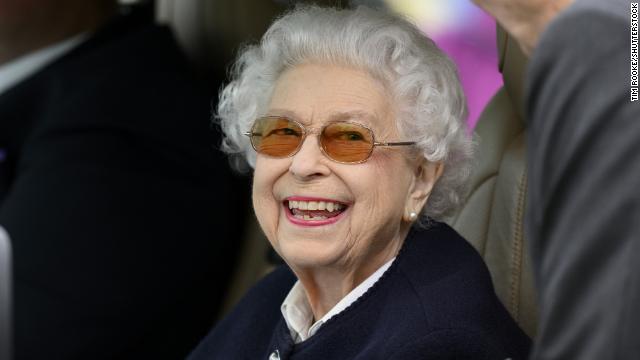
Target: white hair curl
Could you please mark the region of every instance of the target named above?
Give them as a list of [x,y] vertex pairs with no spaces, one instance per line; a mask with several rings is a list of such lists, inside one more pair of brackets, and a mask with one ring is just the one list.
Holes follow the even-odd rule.
[[248,138],[242,134],[249,129],[256,118],[265,112],[277,79],[286,69],[308,62],[349,66],[364,70],[383,83],[390,91],[399,110],[396,115],[398,130],[403,137],[417,142],[417,147],[429,162],[444,162],[444,170],[421,214],[427,218],[440,219],[458,206],[466,194],[474,146],[473,140],[466,132],[466,103],[454,65],[438,47],[407,20],[385,11],[363,7],[347,10],[306,5],[297,7],[274,22],[263,36],[259,44],[245,46],[231,70],[231,82],[221,90],[216,118],[224,134],[222,150],[230,155],[237,170],[246,169],[246,163],[254,168],[256,157]]

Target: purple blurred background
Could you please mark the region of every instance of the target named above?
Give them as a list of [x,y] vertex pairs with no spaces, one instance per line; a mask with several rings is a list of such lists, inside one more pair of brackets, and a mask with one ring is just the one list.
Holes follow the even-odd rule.
[[468,121],[470,128],[474,127],[483,109],[489,100],[502,85],[502,77],[498,70],[498,60],[496,44],[495,23],[492,18],[477,7],[469,0],[385,0],[386,4],[392,9],[409,17],[451,57],[458,66],[461,81],[468,101],[469,113]]

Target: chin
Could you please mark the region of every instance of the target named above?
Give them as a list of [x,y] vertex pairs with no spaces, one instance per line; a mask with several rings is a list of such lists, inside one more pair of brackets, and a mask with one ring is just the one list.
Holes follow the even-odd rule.
[[280,242],[278,252],[285,262],[292,267],[301,268],[317,268],[330,266],[336,263],[338,257],[336,249],[334,249],[325,241],[321,241],[309,239]]

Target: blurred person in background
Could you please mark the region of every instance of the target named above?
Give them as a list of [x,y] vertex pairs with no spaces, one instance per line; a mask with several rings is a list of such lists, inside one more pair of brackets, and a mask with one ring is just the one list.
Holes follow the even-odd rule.
[[[626,0],[473,0],[496,18],[498,22],[518,40],[523,50],[531,56],[528,72],[527,96],[529,197],[526,218],[527,234],[531,243],[536,282],[539,292],[540,322],[532,359],[634,359],[640,357],[640,343],[637,336],[640,326],[640,263],[637,259],[640,249],[638,231],[640,220],[640,101],[632,101],[631,85],[633,47],[629,39],[633,37],[633,6]],[[635,4],[635,55],[636,92],[637,88],[637,30],[638,8]]]
[[236,63],[231,81],[221,93],[218,113],[225,136],[223,150],[253,166],[253,205],[259,224],[274,249],[286,262],[253,287],[230,314],[216,326],[191,355],[190,359],[425,359],[458,358],[481,359],[525,359],[530,342],[498,300],[482,257],[458,233],[438,220],[454,209],[465,195],[474,148],[465,123],[466,104],[453,63],[411,23],[390,13],[361,7],[350,11],[301,5],[274,22],[258,44],[243,49]]
[[16,359],[182,359],[211,326],[227,282],[238,237],[227,230],[239,227],[226,161],[213,150],[217,141],[210,133],[210,96],[194,79],[169,30],[133,14],[121,16],[115,0],[0,0],[0,224],[8,233],[14,247],[14,354]]

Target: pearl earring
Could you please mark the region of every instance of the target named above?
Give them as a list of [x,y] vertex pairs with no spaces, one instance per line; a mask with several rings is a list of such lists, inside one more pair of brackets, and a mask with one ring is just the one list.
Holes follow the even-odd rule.
[[409,215],[409,217],[410,221],[414,221],[416,220],[418,216],[416,212],[411,212]]

